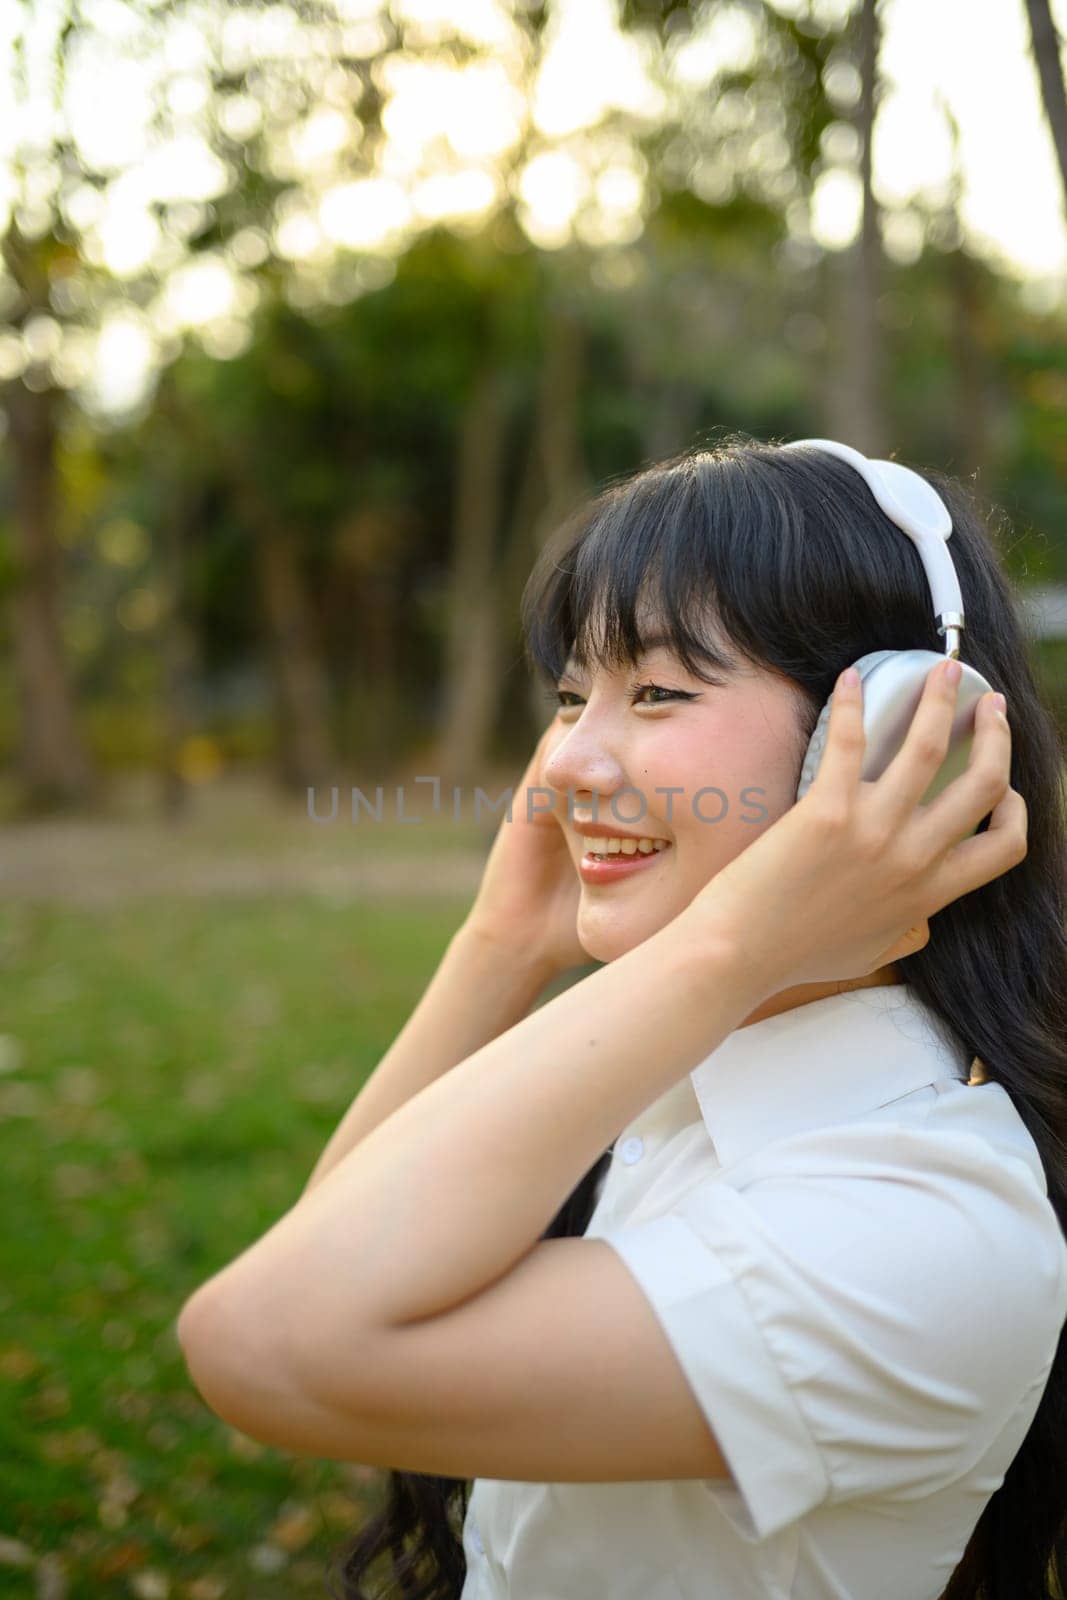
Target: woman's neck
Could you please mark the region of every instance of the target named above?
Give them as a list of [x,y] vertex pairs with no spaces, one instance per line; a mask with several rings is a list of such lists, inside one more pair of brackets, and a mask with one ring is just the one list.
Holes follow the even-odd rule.
[[861,988],[900,984],[904,982],[895,963],[890,963],[861,978],[797,985],[769,997],[738,1026],[746,1026],[782,1012],[796,1008],[831,995]]

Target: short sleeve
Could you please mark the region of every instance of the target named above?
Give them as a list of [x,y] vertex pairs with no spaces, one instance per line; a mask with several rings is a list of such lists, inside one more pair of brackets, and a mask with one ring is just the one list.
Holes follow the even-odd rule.
[[868,1497],[923,1498],[969,1472],[1050,1368],[1067,1309],[1067,1250],[1054,1211],[1024,1162],[998,1156],[976,1136],[867,1125],[834,1128],[779,1141],[772,1162],[750,1162],[744,1181],[708,1174],[663,1214],[608,1227],[600,1235],[616,1250],[648,1298],[733,1474],[733,1484],[707,1481],[733,1519],[741,1496],[743,1532],[763,1540],[819,1506]]

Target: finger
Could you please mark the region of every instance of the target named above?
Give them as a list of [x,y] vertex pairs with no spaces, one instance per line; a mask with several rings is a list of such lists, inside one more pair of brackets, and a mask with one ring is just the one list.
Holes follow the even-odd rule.
[[965,770],[956,778],[929,804],[920,808],[921,820],[914,825],[920,847],[934,854],[971,833],[1002,799],[1010,785],[1012,748],[1011,732],[1006,717],[994,706],[994,697],[992,693],[982,696],[976,706],[974,737]]
[[863,723],[863,705],[862,682],[848,683],[843,672],[837,678],[831,697],[831,708],[824,750],[810,790],[822,794],[851,793],[860,782],[866,745]]
[[932,667],[926,676],[922,693],[903,744],[877,781],[879,803],[899,822],[909,819],[933,780],[947,753],[956,706],[958,683],[950,683],[945,676],[947,660]]
[[988,829],[955,845],[938,868],[931,872],[930,887],[935,898],[934,911],[993,880],[1021,862],[1027,854],[1028,810],[1023,795],[1010,787],[991,813]]
[[555,730],[551,723],[541,732],[522,779],[523,784],[534,787],[543,783],[542,772],[545,759],[549,752]]
[[560,820],[556,815],[556,795],[544,781],[543,766],[549,752],[553,730],[550,724],[541,734],[519,783],[516,800],[522,820],[536,826],[544,826]]

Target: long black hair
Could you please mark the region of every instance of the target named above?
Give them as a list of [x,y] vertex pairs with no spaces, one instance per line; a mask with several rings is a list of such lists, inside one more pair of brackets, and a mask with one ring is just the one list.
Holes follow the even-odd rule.
[[[565,523],[542,552],[522,594],[526,658],[553,685],[570,656],[578,666],[634,664],[643,643],[639,622],[651,615],[688,671],[711,682],[729,665],[720,645],[800,686],[806,708],[801,753],[840,670],[868,652],[886,648],[943,651],[925,573],[913,543],[886,517],[853,467],[818,449],[789,450],[736,433],[712,447],[698,446],[611,484]],[[1029,814],[1027,855],[1019,866],[936,913],[927,946],[896,962],[904,982],[955,1031],[990,1079],[1003,1085],[1041,1153],[1051,1205],[1067,1233],[1067,827],[1063,736],[1033,674],[1027,633],[997,547],[1000,514],[984,508],[971,487],[937,470],[919,468],[946,501],[954,524],[950,544],[967,615],[959,655],[1006,695],[1012,738],[1011,784],[1025,797]],[[1067,1571],[1067,1354],[1062,1334],[1042,1399],[1026,1438],[978,1521],[941,1600],[1053,1600]],[[336,1555],[330,1571],[344,1600],[370,1600],[360,1581],[380,1554],[392,1553],[382,1599],[458,1600],[466,1570],[460,1535],[470,1481],[393,1471],[383,1511]],[[542,1237],[582,1235],[588,1226],[611,1150],[583,1176]],[[717,625],[716,641],[708,636],[709,604]]]

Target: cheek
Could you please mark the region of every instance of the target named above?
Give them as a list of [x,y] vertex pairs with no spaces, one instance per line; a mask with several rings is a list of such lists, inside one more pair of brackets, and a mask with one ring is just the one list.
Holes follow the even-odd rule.
[[666,722],[646,728],[629,766],[632,784],[647,795],[650,812],[661,810],[666,797],[655,794],[656,787],[689,785],[691,777],[707,767],[707,744],[704,738],[694,738],[692,730],[686,730],[677,722]]
[[[740,817],[746,818],[741,831],[750,837],[761,807],[773,818],[787,809],[795,797],[794,770],[796,766],[797,733],[792,719],[771,719],[759,708],[750,713],[726,719],[710,719],[697,738],[680,730],[666,730],[656,749],[656,767],[673,774],[668,778],[647,778],[647,783],[679,786],[684,792],[673,800],[678,825],[699,825],[693,810],[693,797],[702,789],[722,791],[703,795],[697,803],[700,814],[710,819],[722,814],[718,830],[733,832]],[[652,796],[661,812],[665,803],[664,796]]]
[[[683,831],[690,816],[690,798],[699,788],[713,780],[709,776],[714,763],[709,760],[707,739],[694,736],[693,728],[684,728],[679,719],[644,728],[626,762],[627,782],[645,799],[644,817],[666,819],[671,830]],[[626,795],[619,802],[620,819],[624,810],[629,819],[637,810],[639,801],[632,795]]]

